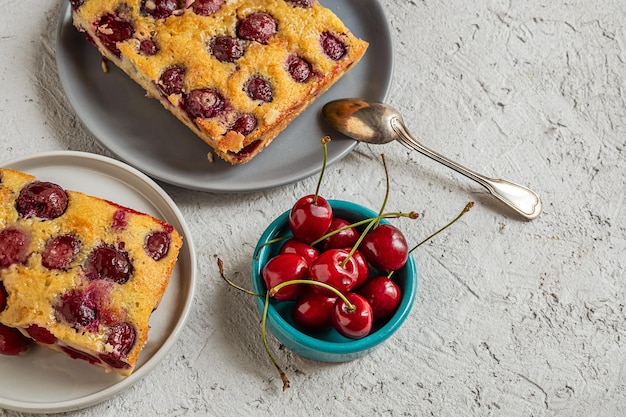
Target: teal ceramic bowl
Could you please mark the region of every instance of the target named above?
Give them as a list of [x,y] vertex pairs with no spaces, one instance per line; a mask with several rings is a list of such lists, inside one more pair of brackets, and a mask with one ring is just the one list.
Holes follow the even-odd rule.
[[[414,304],[418,285],[418,274],[414,258],[410,256],[405,266],[394,273],[393,278],[402,290],[402,299],[396,312],[384,322],[375,323],[371,333],[366,337],[355,340],[344,337],[333,329],[314,333],[303,330],[290,318],[294,302],[270,300],[266,325],[268,330],[279,342],[292,351],[304,357],[321,362],[344,362],[353,360],[364,356],[391,337],[405,321]],[[265,294],[267,290],[262,277],[262,270],[265,263],[279,252],[281,243],[265,245],[265,243],[278,237],[290,235],[288,224],[288,210],[269,225],[258,241],[252,263],[251,281],[254,291],[260,294]],[[354,203],[340,200],[329,200],[335,216],[353,222],[377,216],[376,212]],[[259,313],[263,314],[265,299],[258,296],[256,300]]]

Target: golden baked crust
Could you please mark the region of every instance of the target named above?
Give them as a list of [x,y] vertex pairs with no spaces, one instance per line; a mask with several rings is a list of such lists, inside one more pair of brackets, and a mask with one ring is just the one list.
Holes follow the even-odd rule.
[[[117,65],[209,145],[223,159],[233,164],[247,163],[264,148],[295,118],[360,60],[369,44],[355,37],[336,15],[316,1],[260,0],[211,0],[219,9],[207,16],[196,13],[193,4],[185,6],[175,0],[162,0],[178,6],[164,18],[155,18],[146,10],[153,10],[161,0],[86,0],[73,2],[73,24],[89,36],[103,55]],[[210,88],[224,99],[223,111],[209,117],[200,117],[187,111],[191,91]],[[267,14],[275,21],[276,31],[268,40],[243,39],[238,29],[243,21],[255,13]],[[218,37],[233,38],[242,55],[230,60],[217,59],[212,45]],[[270,102],[251,97],[246,86],[251,77],[259,77],[270,84],[272,95]],[[182,90],[172,93],[163,89],[162,73],[173,67],[183,68]],[[290,60],[295,55],[310,64],[311,74],[304,80],[296,81],[288,70]],[[332,54],[321,44],[328,38],[343,48],[340,53]],[[256,126],[248,133],[250,126],[236,126],[241,115],[252,116]],[[124,22],[126,34],[117,35],[113,20]],[[142,48],[142,41],[150,42],[155,50],[148,52]],[[111,43],[109,36],[117,37]]]
[[[163,296],[182,245],[182,237],[172,226],[153,217],[96,197],[73,191],[63,190],[67,197],[67,206],[58,217],[50,218],[24,213],[21,192],[34,184],[43,184],[34,177],[18,171],[0,168],[0,284],[6,292],[6,306],[0,313],[0,323],[20,329],[24,334],[51,348],[125,375],[132,373],[138,357],[148,338],[149,318]],[[50,242],[61,236],[76,244],[74,254],[64,258],[68,246],[58,246],[55,252],[49,249]],[[15,254],[16,247],[6,240],[6,231],[14,231],[24,238],[20,256]],[[114,263],[125,267],[128,274],[122,276],[99,269],[98,262],[103,262],[108,269]],[[148,248],[148,236],[164,238],[157,245],[164,244],[158,254]],[[107,262],[103,253],[117,255]],[[105,260],[96,261],[98,255]],[[97,252],[105,247],[107,252]]]

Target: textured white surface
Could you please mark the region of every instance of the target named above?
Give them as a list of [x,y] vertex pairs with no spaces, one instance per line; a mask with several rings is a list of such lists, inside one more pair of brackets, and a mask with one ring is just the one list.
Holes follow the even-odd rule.
[[[382,0],[392,29],[396,58],[390,103],[402,111],[411,130],[433,148],[478,171],[525,184],[541,193],[545,212],[534,222],[521,221],[475,184],[397,144],[375,147],[362,146],[327,171],[322,192],[326,197],[348,199],[376,208],[382,203],[384,180],[379,154],[384,151],[393,177],[389,207],[420,212],[423,218],[404,227],[409,242],[417,242],[455,216],[468,200],[477,206],[454,227],[419,249],[415,256],[422,274],[417,305],[404,327],[389,342],[364,359],[344,364],[318,364],[281,350],[276,355],[292,379],[292,388],[284,393],[260,342],[258,317],[252,300],[225,286],[216,271],[215,256],[223,258],[229,275],[244,286],[248,283],[249,261],[255,241],[269,221],[315,187],[315,178],[263,193],[213,195],[164,185],[189,222],[198,251],[200,275],[196,306],[180,341],[162,363],[143,380],[115,398],[72,415],[99,416],[309,415],[406,416],[622,416],[626,407],[626,205],[626,3],[622,0],[500,0],[470,1]],[[60,88],[54,61],[54,33],[60,2],[0,0],[0,141],[3,160],[43,151],[70,149],[107,154],[80,125]],[[17,417],[19,413],[0,410],[0,416]]]

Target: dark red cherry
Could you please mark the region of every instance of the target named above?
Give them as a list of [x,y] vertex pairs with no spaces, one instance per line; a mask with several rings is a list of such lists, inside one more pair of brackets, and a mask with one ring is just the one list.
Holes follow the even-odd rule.
[[[327,251],[322,252],[309,268],[309,279],[329,285],[333,287],[342,293],[348,293],[356,284],[358,277],[358,266],[355,259],[349,256],[349,252],[342,249],[331,249]],[[311,291],[331,297],[336,296],[332,291],[317,285],[311,285]]]
[[331,317],[333,326],[338,333],[348,338],[355,339],[360,339],[370,334],[373,324],[373,316],[372,309],[368,302],[361,296],[355,293],[349,293],[345,296],[356,309],[350,310],[344,301],[340,297],[336,300]]
[[208,16],[213,14],[219,10],[225,2],[225,0],[196,0],[191,3],[191,8],[196,14],[204,16]]
[[[277,285],[287,281],[293,280],[306,279],[308,275],[308,265],[304,258],[297,254],[278,254],[270,259],[263,268],[262,274],[267,290],[271,289]],[[276,301],[292,300],[298,297],[303,289],[303,284],[293,284],[280,289],[273,297]]]
[[128,224],[128,210],[122,208],[118,208],[114,213],[112,217],[112,222],[111,226],[115,229],[118,230],[122,230],[126,228]]
[[320,43],[324,52],[327,56],[333,60],[337,61],[341,59],[347,52],[346,47],[344,41],[334,34],[330,32],[323,32],[320,36]]
[[191,91],[185,98],[183,105],[185,110],[192,119],[201,118],[211,118],[220,115],[225,111],[226,103],[224,97],[219,93],[211,89],[199,89]]
[[365,298],[372,308],[374,319],[378,320],[388,317],[395,312],[401,300],[402,296],[401,290],[395,282],[386,276],[377,276],[369,279],[357,292]]
[[236,38],[228,36],[216,36],[211,42],[210,49],[213,56],[218,60],[222,62],[233,62],[244,55],[244,47],[241,41]]
[[172,66],[163,71],[159,79],[158,87],[165,96],[168,96],[174,94],[181,94],[183,90],[183,82],[186,70],[180,66]]
[[83,360],[91,364],[95,364],[100,363],[99,359],[93,356],[75,349],[68,346],[60,346],[61,350],[72,359],[78,359]]
[[347,228],[345,227],[350,226],[350,222],[340,218],[334,217],[331,222],[326,234],[345,228],[345,229],[325,239],[322,244],[323,250],[333,249],[334,248],[350,248],[354,246],[360,236],[357,230],[353,227]]
[[388,224],[381,224],[371,231],[367,235],[360,244],[359,248],[367,260],[375,267],[384,271],[394,271],[403,267],[408,259],[408,246],[405,238],[401,231],[395,226]]
[[144,244],[144,249],[147,255],[156,261],[158,261],[167,255],[170,246],[171,240],[170,236],[167,232],[158,231],[157,232],[153,232],[147,235]]
[[142,41],[141,39],[139,46],[139,50],[141,54],[147,56],[151,56],[156,55],[159,49],[155,41],[151,39],[143,39]]
[[180,8],[177,0],[143,0],[142,2],[141,11],[146,14],[151,16],[155,19],[163,19],[168,17],[172,15],[174,11]]
[[241,113],[235,120],[230,129],[235,132],[245,136],[249,134],[256,129],[257,125],[257,119],[253,114],[249,113]]
[[55,306],[57,318],[75,327],[84,327],[92,329],[97,327],[98,314],[97,309],[97,304],[90,292],[75,290],[71,290],[61,295]]
[[301,255],[306,261],[309,266],[316,260],[319,255],[319,251],[314,247],[307,243],[302,242],[295,239],[288,239],[283,245],[280,250],[280,253],[293,253]]
[[85,276],[90,280],[108,280],[119,284],[123,284],[128,281],[133,269],[132,264],[126,252],[122,250],[109,245],[102,245],[92,250],[88,257],[85,269]]
[[56,270],[66,270],[80,251],[80,243],[76,237],[72,235],[60,235],[52,238],[47,241],[42,254],[42,265],[46,268]]
[[16,209],[22,218],[38,217],[44,219],[53,219],[62,215],[67,208],[68,202],[68,197],[66,191],[58,185],[53,183],[47,182],[36,181],[25,186],[21,191],[16,200]]
[[0,281],[0,312],[2,312],[6,307],[7,299],[8,295],[2,281]]
[[306,8],[311,7],[312,3],[313,5],[314,0],[286,0],[287,2],[299,7]]
[[117,57],[121,57],[121,53],[117,47],[117,43],[130,39],[134,33],[134,27],[131,22],[115,14],[105,14],[95,24],[95,29],[96,35],[107,49]]
[[239,151],[236,153],[229,152],[230,154],[235,156],[238,159],[243,159],[257,150],[258,147],[260,146],[261,142],[260,140],[255,140],[247,145]]
[[49,330],[43,327],[36,325],[30,325],[26,330],[30,337],[37,342],[42,344],[46,344],[50,345],[56,343],[57,339]]
[[262,12],[254,12],[243,19],[239,24],[237,30],[237,34],[239,38],[247,40],[256,41],[265,45],[269,40],[269,39],[275,35],[277,30],[277,24],[274,18],[269,14]]
[[25,261],[28,255],[28,247],[30,243],[30,236],[23,230],[13,227],[9,227],[0,231],[0,268],[5,268],[13,264],[26,262]]
[[131,351],[135,344],[136,340],[136,331],[133,325],[127,322],[122,322],[111,327],[107,339],[107,343],[113,347],[113,353],[118,357],[124,357]]
[[258,100],[264,102],[271,102],[273,99],[273,92],[272,87],[269,81],[258,75],[254,75],[245,83],[244,90],[248,96],[253,100]]
[[26,337],[17,329],[0,324],[0,354],[15,356],[26,353],[29,349],[32,343],[32,339]]
[[332,326],[331,315],[335,303],[336,297],[327,297],[311,291],[305,291],[298,299],[295,304],[292,311],[292,317],[295,323],[307,330],[317,331],[327,329]]
[[287,60],[285,64],[285,67],[288,72],[293,80],[299,83],[303,83],[307,81],[310,77],[312,73],[312,67],[310,63],[303,58],[295,55],[291,55]]
[[318,239],[324,235],[332,222],[333,212],[329,203],[321,196],[308,195],[298,200],[291,209],[288,218],[289,227],[294,237],[299,240],[305,242],[312,242]]

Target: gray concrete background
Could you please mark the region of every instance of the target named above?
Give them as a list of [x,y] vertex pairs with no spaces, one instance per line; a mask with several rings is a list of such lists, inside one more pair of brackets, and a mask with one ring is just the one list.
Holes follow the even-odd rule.
[[[65,415],[106,416],[302,415],[413,416],[622,416],[626,407],[626,255],[626,3],[622,0],[484,0],[381,0],[391,26],[396,57],[390,102],[402,111],[411,130],[429,146],[477,170],[532,186],[542,195],[545,210],[540,218],[527,223],[499,204],[477,185],[396,143],[383,147],[392,177],[389,207],[420,212],[423,217],[405,230],[409,242],[417,242],[454,217],[470,199],[477,204],[458,224],[415,252],[421,276],[417,304],[405,325],[391,340],[365,358],[345,364],[324,364],[308,361],[269,341],[292,381],[292,388],[285,393],[263,350],[254,301],[225,286],[216,271],[215,256],[223,257],[232,278],[245,286],[248,282],[249,261],[254,243],[268,222],[315,188],[316,177],[266,192],[226,195],[195,192],[163,184],[184,213],[198,251],[200,273],[196,304],[180,340],[155,370],[125,392],[94,407]],[[61,1],[0,1],[0,140],[3,160],[45,151],[72,149],[108,155],[81,126],[59,84],[54,58],[56,20]],[[348,157],[328,169],[322,190],[325,197],[348,199],[377,209],[382,201],[384,181],[379,156],[383,148],[360,145]],[[0,416],[17,417],[25,414],[0,410]]]

